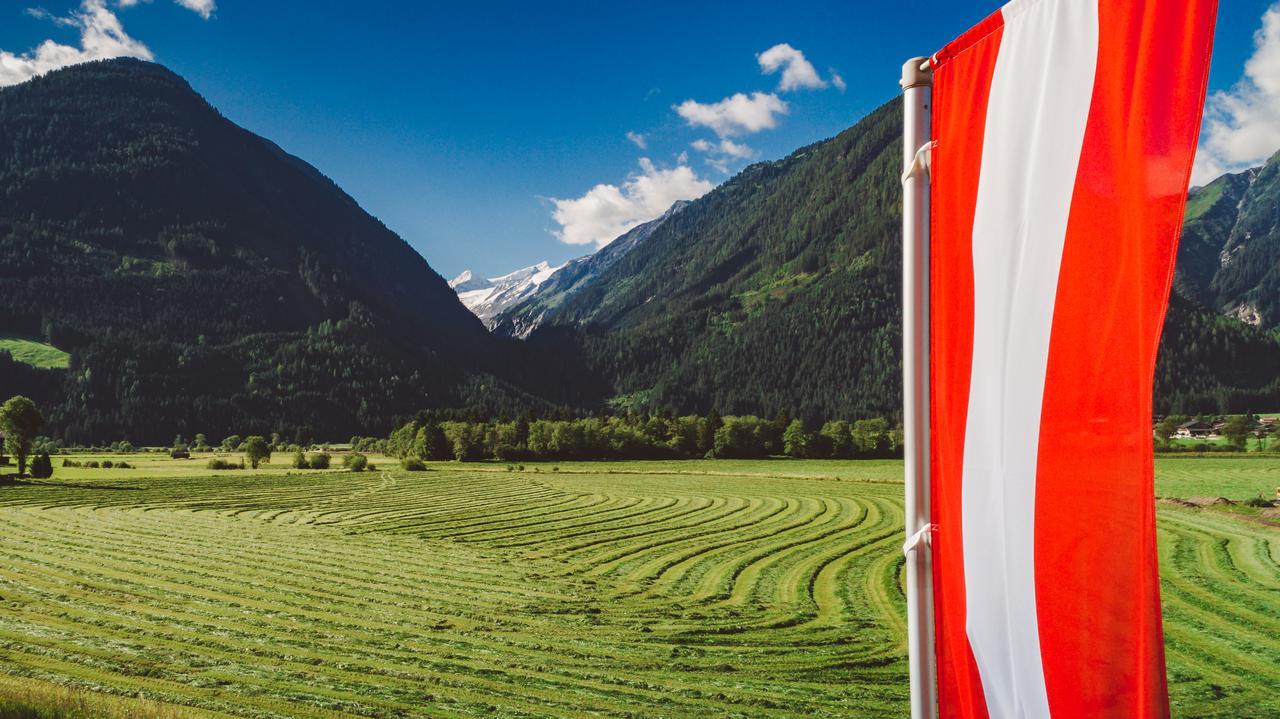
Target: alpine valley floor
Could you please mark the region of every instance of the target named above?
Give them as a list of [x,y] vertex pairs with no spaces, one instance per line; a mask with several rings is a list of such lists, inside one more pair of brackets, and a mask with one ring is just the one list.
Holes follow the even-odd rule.
[[[60,469],[54,481],[0,486],[0,717],[869,717],[904,717],[907,693],[900,560],[902,535],[901,464],[896,462],[714,461],[477,465],[437,464],[425,473],[265,470],[209,473],[203,463],[131,456],[135,469]],[[1175,717],[1280,717],[1280,522],[1262,511],[1235,506],[1194,508],[1163,501],[1159,513],[1165,623]],[[1269,495],[1280,482],[1278,459],[1160,459],[1158,493],[1167,497]],[[6,713],[6,707],[60,702],[65,713]]]

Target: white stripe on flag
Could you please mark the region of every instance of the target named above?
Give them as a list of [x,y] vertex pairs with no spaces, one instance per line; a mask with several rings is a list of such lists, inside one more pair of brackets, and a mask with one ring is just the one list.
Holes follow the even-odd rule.
[[1034,557],[1036,470],[1042,403],[1056,291],[1071,202],[1093,90],[1098,46],[1098,0],[1014,0],[1003,8],[1005,26],[992,81],[973,230],[974,290],[974,345],[962,475],[963,550],[967,608],[966,626],[991,719],[1039,719],[1049,717],[1037,617]]

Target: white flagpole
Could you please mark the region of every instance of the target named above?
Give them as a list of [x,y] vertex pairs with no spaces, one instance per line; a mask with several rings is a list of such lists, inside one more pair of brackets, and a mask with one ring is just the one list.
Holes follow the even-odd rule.
[[911,719],[933,719],[937,714],[932,571],[931,567],[929,487],[929,206],[928,149],[931,139],[932,71],[926,58],[913,58],[904,65],[901,83],[904,95],[903,252],[903,330],[905,493],[905,582],[906,588],[911,711]]

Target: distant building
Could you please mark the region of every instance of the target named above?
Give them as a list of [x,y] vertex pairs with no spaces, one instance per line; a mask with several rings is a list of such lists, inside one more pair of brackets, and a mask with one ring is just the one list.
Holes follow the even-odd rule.
[[1207,438],[1214,433],[1214,427],[1207,423],[1197,420],[1192,420],[1179,425],[1176,432],[1176,436],[1182,438]]

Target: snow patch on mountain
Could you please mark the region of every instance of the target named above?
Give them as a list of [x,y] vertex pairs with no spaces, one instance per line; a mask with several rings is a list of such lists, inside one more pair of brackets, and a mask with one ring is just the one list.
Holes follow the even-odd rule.
[[496,278],[476,278],[470,270],[465,271],[448,283],[457,294],[461,302],[490,328],[494,319],[506,309],[535,294],[540,286],[565,265],[554,267],[545,261]]

